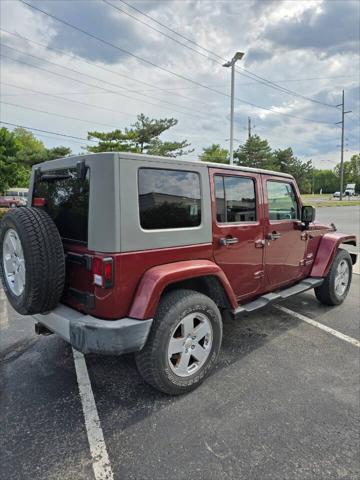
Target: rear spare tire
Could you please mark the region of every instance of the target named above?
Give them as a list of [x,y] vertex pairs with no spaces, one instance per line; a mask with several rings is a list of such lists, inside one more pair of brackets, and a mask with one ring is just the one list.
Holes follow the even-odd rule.
[[56,226],[48,214],[41,209],[29,207],[21,207],[9,211],[3,218],[0,225],[0,275],[4,290],[11,305],[19,314],[28,315],[47,312],[55,308],[61,297],[64,288],[65,274],[65,257],[62,242]]

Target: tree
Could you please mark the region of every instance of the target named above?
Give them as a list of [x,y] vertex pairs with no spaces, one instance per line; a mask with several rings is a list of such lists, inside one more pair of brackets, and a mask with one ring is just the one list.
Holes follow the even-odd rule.
[[292,149],[290,147],[284,150],[280,149],[273,151],[272,168],[275,170],[293,175],[296,180],[300,190],[303,193],[310,193],[312,189],[313,172],[312,161],[310,160],[304,162],[294,156]]
[[[355,183],[356,192],[360,190],[360,154],[356,154],[351,157],[350,161],[346,161],[343,163],[344,181],[344,189],[347,183]],[[337,189],[339,189],[340,175],[340,164],[337,164],[334,170],[336,176],[338,180],[338,184]]]
[[201,161],[208,162],[213,162],[217,163],[228,164],[229,162],[229,152],[228,150],[223,148],[218,144],[212,144],[211,146],[203,148],[203,151],[199,158],[200,158]]
[[54,159],[66,157],[71,155],[72,153],[71,149],[69,147],[61,146],[57,146],[59,147],[54,147],[50,149],[46,149],[47,151],[47,160],[52,160]]
[[88,133],[88,139],[99,139],[99,144],[95,146],[88,146],[87,150],[91,152],[118,151],[128,151],[138,153],[145,153],[155,155],[161,155],[170,157],[184,155],[194,150],[186,150],[190,145],[186,140],[178,142],[164,141],[160,140],[160,135],[174,126],[179,122],[175,118],[151,119],[143,114],[137,116],[137,121],[128,128],[123,131],[119,129],[107,133],[94,131]]
[[4,127],[0,129],[0,193],[12,187],[28,187],[31,170],[31,166],[37,163],[62,157],[72,154],[70,148],[62,146],[47,149],[41,141],[37,139],[32,133],[22,128],[16,128],[12,133]]
[[96,131],[88,132],[88,139],[90,140],[95,139],[99,140],[98,145],[93,145],[85,147],[90,152],[97,153],[102,152],[121,151],[125,151],[138,152],[137,148],[133,143],[134,139],[130,137],[129,133],[125,132],[124,133],[118,129],[108,133],[102,132],[98,132]]
[[10,187],[16,186],[21,187],[26,187],[28,183],[30,175],[30,169],[28,165],[23,165],[19,162],[18,157],[22,150],[22,145],[17,137],[16,132],[10,132],[4,127],[0,129],[0,191],[1,193],[5,191]]
[[16,155],[17,162],[21,164],[26,165],[30,167],[34,164],[39,163],[47,159],[47,151],[42,141],[37,139],[31,132],[23,128],[19,127],[14,129],[13,133],[16,139],[19,146],[19,149]]
[[272,169],[273,165],[271,149],[266,139],[262,139],[257,135],[253,135],[248,138],[244,145],[239,146],[238,150],[234,154],[234,158],[236,158],[239,165],[250,167],[259,168]]
[[319,193],[321,189],[323,193],[332,193],[339,189],[339,183],[334,171],[329,169],[327,170],[314,170],[314,193]]

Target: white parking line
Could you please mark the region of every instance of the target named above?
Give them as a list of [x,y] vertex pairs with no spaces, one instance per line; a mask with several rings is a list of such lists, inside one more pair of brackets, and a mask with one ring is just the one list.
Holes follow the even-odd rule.
[[75,366],[85,422],[86,430],[93,462],[93,469],[96,480],[113,480],[114,478],[107,451],[95,401],[84,356],[83,354],[73,349],[73,353]]
[[360,348],[360,341],[339,332],[323,324],[309,318],[303,315],[293,311],[285,307],[277,305],[274,305],[274,307],[305,322],[309,324],[327,332],[342,340],[347,342],[359,348]]

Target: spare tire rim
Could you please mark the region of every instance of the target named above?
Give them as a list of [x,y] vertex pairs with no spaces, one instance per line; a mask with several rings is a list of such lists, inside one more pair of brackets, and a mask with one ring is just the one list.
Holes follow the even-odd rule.
[[346,260],[342,260],[339,264],[336,271],[335,280],[335,290],[338,296],[343,296],[347,289],[349,283],[350,273],[348,262]]
[[10,229],[5,234],[3,245],[3,266],[6,282],[10,290],[14,295],[19,296],[23,293],[25,286],[25,279],[26,275],[25,262],[22,245],[16,230]]
[[211,351],[213,339],[213,332],[210,320],[205,314],[198,312],[193,312],[182,319],[176,326],[171,335],[168,347],[168,360],[171,370],[177,375],[181,377],[189,377],[202,368],[209,356]]

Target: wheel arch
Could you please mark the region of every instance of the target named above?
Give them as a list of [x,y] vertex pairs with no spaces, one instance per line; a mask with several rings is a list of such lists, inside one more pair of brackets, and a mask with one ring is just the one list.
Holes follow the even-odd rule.
[[[341,245],[347,245],[356,246],[356,239],[355,235],[348,235],[336,232],[333,232],[324,234],[320,242],[310,276],[315,277],[325,277],[328,273],[337,251]],[[353,265],[355,264],[357,258],[356,254],[350,253]]]
[[198,260],[194,261],[182,261],[169,264],[161,265],[151,268],[145,272],[136,291],[129,315],[131,318],[144,319],[151,318],[155,315],[156,309],[162,295],[167,292],[180,288],[191,289],[207,295],[215,301],[219,308],[226,309],[235,309],[237,305],[236,297],[228,280],[221,268],[213,262],[206,260]]

